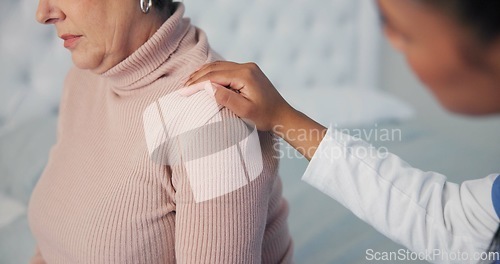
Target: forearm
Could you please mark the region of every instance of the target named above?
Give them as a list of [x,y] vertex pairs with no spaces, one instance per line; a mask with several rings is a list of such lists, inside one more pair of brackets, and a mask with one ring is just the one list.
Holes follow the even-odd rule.
[[492,177],[465,182],[461,185],[447,182],[445,176],[432,172],[425,172],[412,167],[397,156],[390,153],[382,152],[365,142],[331,129],[325,137],[304,175],[303,180],[338,201],[360,218],[365,221],[390,238],[416,252],[432,251],[437,248],[448,253],[480,251],[485,249],[498,225],[498,220],[491,204],[491,191]]
[[282,111],[279,120],[273,128],[273,132],[277,135],[282,138],[309,160],[311,160],[324,137],[327,131],[325,127],[310,118],[306,115],[290,107]]

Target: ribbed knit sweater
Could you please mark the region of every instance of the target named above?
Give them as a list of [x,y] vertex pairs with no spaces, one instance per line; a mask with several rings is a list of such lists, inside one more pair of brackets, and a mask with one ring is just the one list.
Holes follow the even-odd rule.
[[277,139],[268,133],[257,133],[226,109],[218,107],[209,93],[203,91],[188,98],[176,94],[189,74],[205,63],[221,59],[209,47],[205,34],[190,24],[189,19],[183,18],[184,6],[178,3],[176,11],[149,40],[129,57],[101,75],[74,68],[70,70],[65,81],[61,103],[56,143],[51,150],[48,163],[32,194],[28,215],[30,226],[37,242],[37,249],[31,263],[67,264],[74,263],[92,264],[97,263],[290,263],[292,256],[292,244],[287,225],[288,206],[282,195],[281,182],[278,176],[278,155],[274,145]]

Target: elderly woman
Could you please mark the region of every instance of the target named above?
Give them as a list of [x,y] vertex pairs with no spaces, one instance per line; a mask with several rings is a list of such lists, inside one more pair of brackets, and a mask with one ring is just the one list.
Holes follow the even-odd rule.
[[184,5],[166,0],[126,0],[122,1],[104,0],[40,0],[37,15],[38,22],[54,25],[66,48],[70,50],[75,67],[67,75],[60,108],[57,143],[53,146],[48,163],[32,194],[29,209],[29,223],[38,244],[31,263],[290,263],[292,254],[292,245],[287,226],[287,205],[282,196],[280,180],[277,176],[278,160],[273,144],[277,138],[268,133],[257,133],[226,109],[219,108],[209,92],[193,98],[183,98],[178,94],[189,74],[205,63],[220,59],[209,47],[205,34],[183,17]]

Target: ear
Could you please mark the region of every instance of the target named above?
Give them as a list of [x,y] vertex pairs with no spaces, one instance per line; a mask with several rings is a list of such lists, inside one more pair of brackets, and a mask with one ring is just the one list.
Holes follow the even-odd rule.
[[500,35],[485,45],[481,45],[483,46],[483,58],[487,61],[487,65],[492,71],[495,75],[499,77],[499,86],[500,84]]
[[405,43],[403,38],[397,33],[387,28],[384,28],[384,33],[386,36],[388,41],[394,49],[395,49],[400,52],[403,52],[405,48]]

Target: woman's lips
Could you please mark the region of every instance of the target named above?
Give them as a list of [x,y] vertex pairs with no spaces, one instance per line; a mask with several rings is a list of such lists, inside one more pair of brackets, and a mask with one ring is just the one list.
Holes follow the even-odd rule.
[[80,39],[81,35],[77,35],[65,34],[60,37],[60,38],[64,40],[64,47],[67,48],[71,48],[75,46],[77,41]]

